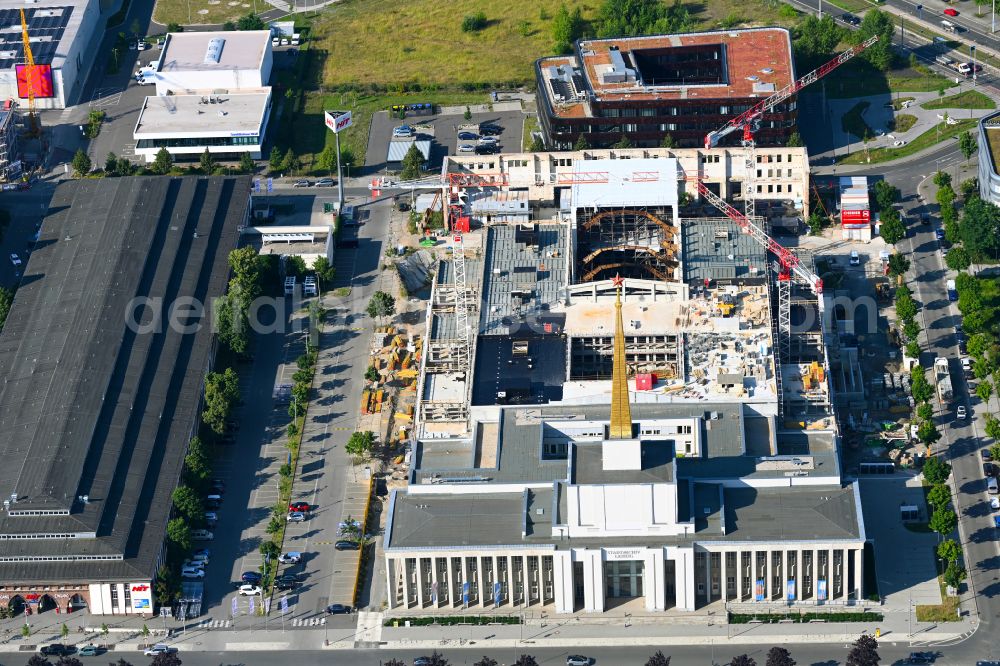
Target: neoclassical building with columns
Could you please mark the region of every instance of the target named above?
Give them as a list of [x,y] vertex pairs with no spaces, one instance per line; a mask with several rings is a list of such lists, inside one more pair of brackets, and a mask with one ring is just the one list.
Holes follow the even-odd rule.
[[[468,433],[425,432],[414,447],[408,487],[391,493],[384,540],[388,612],[400,615],[456,609],[490,609],[499,613],[535,607],[561,613],[604,612],[625,604],[648,611],[695,611],[721,601],[791,606],[848,605],[863,599],[865,533],[858,484],[841,482],[835,419],[817,420],[812,428],[793,428],[765,407],[723,395],[683,400],[639,401],[626,376],[626,335],[622,316],[624,280],[615,279],[613,303],[605,299],[608,324],[614,321],[612,376],[608,390],[592,389],[592,399],[473,409]],[[538,382],[544,360],[530,362],[527,369]]]

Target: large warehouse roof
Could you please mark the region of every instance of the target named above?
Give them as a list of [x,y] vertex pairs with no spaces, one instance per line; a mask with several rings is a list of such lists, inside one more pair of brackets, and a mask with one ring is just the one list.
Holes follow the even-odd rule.
[[[193,298],[205,304],[224,291],[228,273],[227,254],[237,243],[237,229],[247,210],[249,178],[137,178],[73,181],[58,186],[0,339],[0,438],[0,497],[17,493],[17,500],[0,518],[0,579],[8,582],[113,580],[150,578],[162,542],[173,490],[177,483],[188,441],[197,424],[201,385],[210,360],[212,332],[207,324],[189,333],[168,324],[168,308],[179,299]],[[126,322],[150,323],[153,313],[135,305],[142,302],[158,304],[163,325],[144,328]]]
[[262,66],[265,53],[271,44],[271,35],[269,30],[252,31],[198,32],[176,32],[168,34],[159,61],[159,71],[163,72],[247,69],[256,69]]

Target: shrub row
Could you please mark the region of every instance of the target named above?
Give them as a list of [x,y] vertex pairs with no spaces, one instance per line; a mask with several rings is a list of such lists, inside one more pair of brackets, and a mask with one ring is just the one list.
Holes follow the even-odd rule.
[[390,627],[398,624],[402,625],[409,621],[411,626],[423,626],[438,625],[442,626],[463,625],[480,625],[501,624],[512,625],[521,624],[521,618],[517,616],[447,616],[443,617],[411,617],[390,619],[384,622],[384,626]]
[[729,614],[729,623],[734,624],[746,624],[751,622],[776,623],[787,619],[795,623],[807,623],[814,620],[822,620],[828,622],[880,622],[884,619],[881,613],[859,611],[857,612],[816,612],[794,613],[765,613],[743,614],[733,613]]

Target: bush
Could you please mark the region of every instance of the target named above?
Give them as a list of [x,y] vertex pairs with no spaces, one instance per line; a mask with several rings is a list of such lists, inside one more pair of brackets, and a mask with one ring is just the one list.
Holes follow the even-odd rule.
[[746,624],[752,621],[757,621],[767,624],[775,624],[783,620],[789,620],[794,623],[807,623],[813,620],[821,620],[829,622],[879,622],[883,621],[882,613],[864,612],[805,612],[803,613],[757,613],[749,614],[729,613],[729,621],[733,624]]
[[488,21],[484,12],[480,11],[470,15],[466,15],[463,19],[461,26],[462,31],[468,33],[481,31],[487,27]]
[[408,617],[391,619],[384,622],[384,626],[390,627],[397,623],[402,625],[409,621],[411,626],[425,626],[436,625],[443,626],[466,625],[486,625],[495,624],[514,625],[521,624],[521,618],[514,616],[446,616],[442,617]]

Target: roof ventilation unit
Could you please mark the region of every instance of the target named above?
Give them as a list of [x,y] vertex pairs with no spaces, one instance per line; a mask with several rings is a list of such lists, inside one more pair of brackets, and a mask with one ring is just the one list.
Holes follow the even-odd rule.
[[204,64],[218,64],[220,61],[222,51],[226,40],[222,38],[214,38],[209,40],[204,60]]

